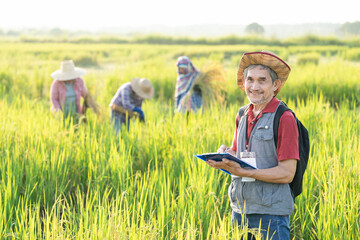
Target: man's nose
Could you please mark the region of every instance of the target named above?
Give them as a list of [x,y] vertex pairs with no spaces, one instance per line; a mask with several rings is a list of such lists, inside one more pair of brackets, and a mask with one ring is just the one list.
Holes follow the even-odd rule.
[[259,90],[260,89],[260,85],[256,82],[253,82],[252,87],[253,90]]

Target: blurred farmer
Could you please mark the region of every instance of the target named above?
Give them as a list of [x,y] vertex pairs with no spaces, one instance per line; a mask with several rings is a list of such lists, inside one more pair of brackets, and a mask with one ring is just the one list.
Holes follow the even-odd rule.
[[249,228],[257,229],[261,226],[262,237],[266,239],[267,233],[270,239],[289,239],[289,215],[293,212],[294,202],[289,184],[293,179],[296,170],[296,166],[299,156],[297,123],[292,113],[287,111],[281,116],[279,124],[277,147],[275,147],[273,129],[273,120],[279,104],[284,104],[275,97],[279,92],[287,79],[291,69],[282,59],[269,52],[263,51],[245,53],[241,59],[237,75],[237,83],[240,89],[244,91],[250,101],[250,105],[245,106],[243,114],[237,115],[235,132],[231,149],[223,145],[217,151],[221,153],[227,152],[240,158],[244,158],[248,155],[258,169],[243,169],[238,163],[225,159],[219,162],[207,161],[211,167],[224,169],[232,173],[232,182],[229,188],[229,196],[232,209],[232,224],[240,224],[243,219],[248,223]]
[[62,112],[64,117],[73,117],[77,120],[83,111],[80,101],[82,96],[83,99],[88,95],[88,91],[82,78],[79,78],[87,72],[83,69],[75,67],[75,66],[72,60],[61,61],[61,69],[56,71],[51,74],[51,76],[54,80],[51,87],[50,95],[52,106],[51,108],[53,113]]
[[175,106],[177,111],[183,113],[191,110],[195,112],[201,108],[203,103],[202,94],[200,87],[195,83],[196,78],[199,76],[200,72],[193,64],[188,57],[184,56],[180,56],[177,61],[177,69],[178,67],[177,75],[178,75],[176,84],[175,95]]
[[129,129],[129,121],[131,117],[138,117],[140,121],[145,121],[145,117],[144,113],[141,108],[143,100],[152,98],[154,94],[154,89],[152,83],[148,79],[144,78],[141,79],[137,78],[133,78],[131,81],[120,86],[120,87],[113,98],[110,103],[111,113],[111,121],[117,134],[121,128],[121,124],[127,124],[127,129]]

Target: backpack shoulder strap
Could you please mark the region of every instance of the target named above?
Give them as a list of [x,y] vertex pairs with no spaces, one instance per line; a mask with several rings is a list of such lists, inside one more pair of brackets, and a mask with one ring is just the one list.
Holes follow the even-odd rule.
[[243,115],[246,114],[249,109],[250,105],[250,103],[246,105],[241,107],[238,112],[239,117],[239,121]]
[[285,111],[290,111],[292,112],[290,108],[288,108],[288,107],[285,103],[281,102],[278,107],[276,111],[276,113],[274,119],[273,129],[274,135],[274,141],[276,148],[277,146],[278,138],[278,134],[279,122],[281,117]]
[[280,118],[285,111],[291,111],[291,112],[295,118],[298,130],[299,136],[299,156],[300,160],[297,161],[296,170],[294,177],[291,183],[289,183],[291,191],[294,201],[297,196],[302,193],[302,187],[303,175],[306,169],[309,157],[309,153],[310,149],[308,132],[304,125],[298,120],[295,114],[292,110],[287,107],[285,103],[280,104],[275,115],[273,129],[274,127],[274,136],[275,146],[277,146],[279,122]]

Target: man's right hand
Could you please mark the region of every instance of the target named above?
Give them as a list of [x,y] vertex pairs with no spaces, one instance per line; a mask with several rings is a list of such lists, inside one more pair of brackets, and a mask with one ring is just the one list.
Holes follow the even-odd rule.
[[135,107],[134,106],[133,111],[139,113],[139,117],[140,121],[144,121],[145,116],[144,115],[143,110],[142,112],[141,108]]
[[221,145],[217,151],[217,153],[228,153],[234,156],[236,156],[236,152],[234,151],[230,148],[225,145]]
[[217,151],[217,153],[225,153],[226,150],[229,149],[226,145],[221,145]]

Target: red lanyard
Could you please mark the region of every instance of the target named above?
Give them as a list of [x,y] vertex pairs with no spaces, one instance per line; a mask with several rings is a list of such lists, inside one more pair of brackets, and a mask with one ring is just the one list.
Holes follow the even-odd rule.
[[246,114],[246,150],[248,150],[249,146],[249,136],[252,132],[258,120],[258,118],[260,115],[262,111],[256,116],[256,117],[251,128],[249,135],[248,132],[248,118]]

